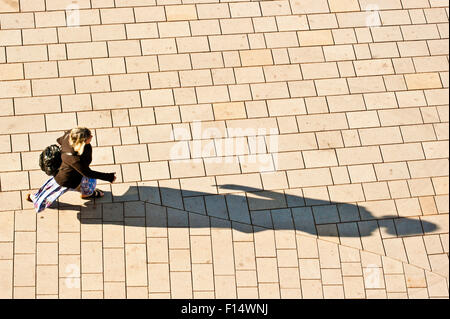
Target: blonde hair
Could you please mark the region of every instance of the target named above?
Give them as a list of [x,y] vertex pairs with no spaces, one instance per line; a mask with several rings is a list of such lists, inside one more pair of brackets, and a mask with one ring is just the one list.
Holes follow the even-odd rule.
[[69,134],[69,143],[79,155],[82,155],[86,144],[86,142],[92,135],[91,136],[91,132],[88,128],[82,127],[78,127],[72,129]]

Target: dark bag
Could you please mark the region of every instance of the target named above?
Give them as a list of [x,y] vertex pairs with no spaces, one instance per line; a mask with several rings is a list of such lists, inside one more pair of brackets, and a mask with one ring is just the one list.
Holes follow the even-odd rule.
[[58,145],[54,144],[47,147],[40,155],[39,161],[39,165],[42,171],[44,171],[47,175],[51,176],[55,176],[57,174],[62,163],[61,154],[61,149]]

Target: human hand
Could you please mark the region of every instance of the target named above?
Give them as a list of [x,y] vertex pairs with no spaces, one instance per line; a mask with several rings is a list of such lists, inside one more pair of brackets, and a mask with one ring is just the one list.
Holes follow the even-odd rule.
[[113,183],[114,183],[117,177],[116,174],[116,172],[114,172],[114,178],[112,182]]

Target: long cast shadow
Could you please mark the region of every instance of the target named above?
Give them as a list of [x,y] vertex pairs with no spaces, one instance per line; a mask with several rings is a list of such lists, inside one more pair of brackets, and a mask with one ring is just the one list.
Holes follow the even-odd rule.
[[[130,186],[124,194],[116,195],[106,191],[104,198],[90,201],[83,206],[59,203],[60,208],[78,210],[77,216],[81,223],[114,224],[141,227],[168,227],[172,228],[203,227],[231,227],[245,233],[262,231],[266,229],[302,231],[312,235],[317,235],[317,231],[320,227],[320,236],[360,237],[370,236],[378,228],[383,229],[386,234],[397,236],[419,235],[439,229],[436,224],[416,218],[408,218],[388,214],[375,217],[365,206],[307,198],[290,193],[268,191],[240,185],[228,184],[216,186],[223,194],[218,194],[164,187],[150,186]],[[208,217],[213,217],[210,224]]]

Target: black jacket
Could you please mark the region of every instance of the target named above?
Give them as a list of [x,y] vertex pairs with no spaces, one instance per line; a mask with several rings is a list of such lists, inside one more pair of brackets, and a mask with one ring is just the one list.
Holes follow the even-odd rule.
[[[62,163],[58,172],[55,177],[55,181],[62,186],[74,189],[80,185],[83,176],[90,178],[112,182],[114,178],[114,173],[104,173],[91,170],[89,166],[92,161],[92,146],[89,144],[85,145],[83,153],[81,156],[77,154],[69,142],[69,130],[64,135],[58,138],[57,141],[61,146],[61,153]],[[66,153],[70,153],[74,155],[64,154]]]

